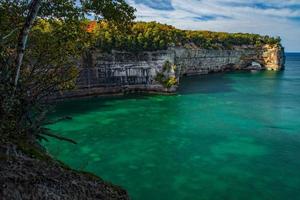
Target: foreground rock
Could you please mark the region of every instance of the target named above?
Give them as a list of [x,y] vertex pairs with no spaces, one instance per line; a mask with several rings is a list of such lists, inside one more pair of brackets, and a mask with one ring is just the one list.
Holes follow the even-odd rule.
[[91,174],[79,172],[73,170],[56,161],[52,160],[49,156],[38,153],[33,153],[37,156],[30,156],[22,150],[18,149],[15,145],[10,144],[0,145],[0,200],[38,200],[42,199],[61,200],[87,200],[101,199],[106,200],[125,200],[129,199],[127,192],[121,188],[105,182],[99,178]]

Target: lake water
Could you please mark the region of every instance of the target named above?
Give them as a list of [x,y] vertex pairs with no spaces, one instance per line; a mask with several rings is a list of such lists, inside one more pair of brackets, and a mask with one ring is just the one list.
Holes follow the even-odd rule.
[[127,190],[133,200],[251,200],[255,199],[266,200],[300,200],[300,54],[287,54],[286,70],[281,72],[232,73],[218,74],[186,78],[182,79],[178,95],[170,96],[155,95],[133,96],[109,98],[97,98],[64,102],[59,104],[56,112],[49,117],[71,116],[73,120],[66,120],[49,126],[54,132],[75,140],[79,143],[75,145],[59,141],[53,140],[45,145],[54,156],[74,168],[95,173],[104,179],[121,186]]

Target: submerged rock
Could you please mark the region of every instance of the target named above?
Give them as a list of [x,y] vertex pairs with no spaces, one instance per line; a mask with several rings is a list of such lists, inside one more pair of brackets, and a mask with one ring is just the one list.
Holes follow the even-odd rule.
[[80,172],[70,169],[61,163],[54,160],[47,155],[43,155],[32,156],[25,153],[12,144],[0,145],[0,200],[38,200],[42,199],[61,200],[92,200],[96,199],[111,200],[125,200],[129,199],[127,192],[121,188],[108,183],[93,175],[88,173]]

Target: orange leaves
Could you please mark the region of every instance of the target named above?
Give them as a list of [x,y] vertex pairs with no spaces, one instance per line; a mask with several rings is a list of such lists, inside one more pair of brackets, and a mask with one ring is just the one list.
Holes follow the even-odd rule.
[[88,23],[86,30],[88,33],[92,33],[95,29],[97,25],[97,22],[96,21],[92,21]]

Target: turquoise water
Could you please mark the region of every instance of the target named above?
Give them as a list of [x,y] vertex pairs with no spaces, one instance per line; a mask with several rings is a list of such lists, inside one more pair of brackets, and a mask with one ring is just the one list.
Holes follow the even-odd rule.
[[184,200],[188,199],[197,200],[250,200],[254,199],[273,200],[295,200],[300,199],[300,54],[287,54],[286,70],[281,72],[236,73],[216,74],[182,79],[179,94],[174,96],[146,95],[109,98],[97,98],[64,102],[59,104],[56,112],[49,117],[71,116],[73,120],[65,120],[50,126],[53,131],[77,141],[76,145],[53,140],[45,145],[54,156],[74,168],[92,172],[113,183],[121,186],[127,190],[133,200]]

